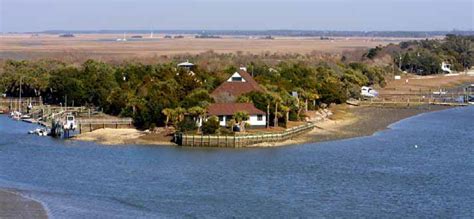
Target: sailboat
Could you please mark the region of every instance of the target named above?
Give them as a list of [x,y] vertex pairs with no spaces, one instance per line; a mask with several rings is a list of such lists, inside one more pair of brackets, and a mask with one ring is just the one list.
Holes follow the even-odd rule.
[[115,41],[127,41],[126,36],[125,32],[124,34],[123,32],[123,38],[119,38]]
[[22,100],[21,102],[22,92],[22,77],[20,77],[20,82],[19,97],[18,106],[18,110],[11,112],[10,116],[12,116],[10,117],[16,120],[20,120],[22,115],[21,110]]

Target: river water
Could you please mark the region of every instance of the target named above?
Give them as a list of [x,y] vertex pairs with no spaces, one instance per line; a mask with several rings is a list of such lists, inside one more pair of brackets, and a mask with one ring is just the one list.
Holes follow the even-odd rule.
[[88,142],[66,141],[26,134],[34,125],[13,121],[4,116],[0,116],[0,187],[17,189],[25,195],[41,201],[47,206],[49,214],[56,218],[98,218],[121,217],[126,218],[149,217],[283,217],[402,218],[406,217],[439,218],[474,218],[474,106],[424,114],[403,120],[372,136],[331,142],[274,148],[250,149],[197,149],[174,147],[124,145],[120,146],[103,146]]

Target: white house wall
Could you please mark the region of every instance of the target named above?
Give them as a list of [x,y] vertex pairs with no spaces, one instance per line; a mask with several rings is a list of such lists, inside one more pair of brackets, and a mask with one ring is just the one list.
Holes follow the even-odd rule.
[[264,115],[262,115],[262,120],[260,121],[258,121],[258,116],[256,115],[252,115],[248,121],[248,124],[249,122],[251,126],[265,126],[266,124],[266,116]]
[[[247,121],[250,125],[251,126],[266,126],[266,116],[264,115],[262,115],[262,120],[260,121],[258,121],[258,116],[256,115],[251,115]],[[227,124],[227,119],[225,115],[222,121],[219,122],[220,126],[226,126]],[[201,121],[197,121],[197,124],[199,127],[203,125],[202,124]]]

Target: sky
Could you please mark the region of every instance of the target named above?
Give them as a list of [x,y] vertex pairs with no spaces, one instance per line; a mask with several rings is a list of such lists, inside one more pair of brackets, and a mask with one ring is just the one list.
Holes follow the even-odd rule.
[[270,0],[0,0],[0,32],[27,32],[51,30],[201,30],[271,30],[280,29],[303,30],[336,30],[359,31],[431,31],[474,30],[474,0],[278,0],[274,1]]

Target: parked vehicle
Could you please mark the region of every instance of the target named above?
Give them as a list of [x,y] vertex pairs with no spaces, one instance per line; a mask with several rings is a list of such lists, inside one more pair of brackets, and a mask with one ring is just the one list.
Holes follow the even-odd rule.
[[372,88],[371,87],[363,86],[361,89],[361,96],[365,98],[373,98],[378,96],[378,92]]

